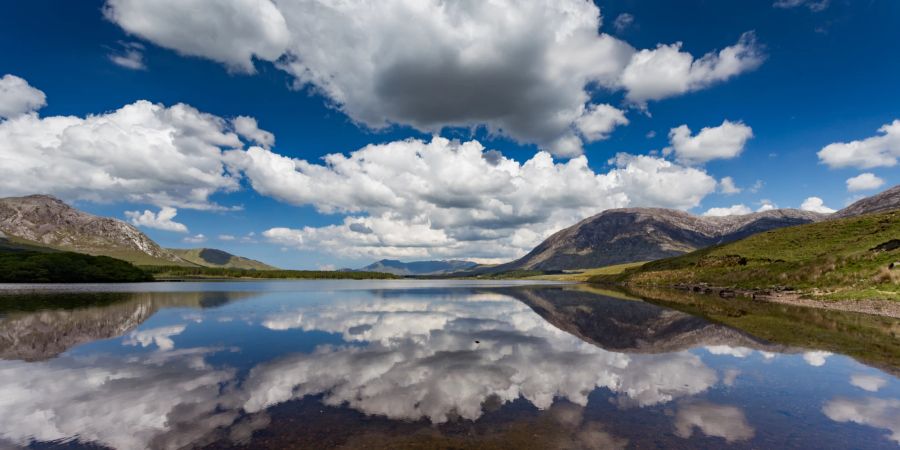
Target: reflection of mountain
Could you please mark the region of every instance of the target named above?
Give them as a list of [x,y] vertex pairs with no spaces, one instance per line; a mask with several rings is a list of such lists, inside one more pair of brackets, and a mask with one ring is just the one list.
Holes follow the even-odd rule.
[[771,346],[744,333],[728,327],[715,324],[701,318],[641,301],[628,301],[567,287],[554,288],[505,288],[503,292],[525,303],[543,318],[557,327],[582,339],[608,350],[635,353],[659,353],[679,351],[701,346],[723,345],[773,350]]
[[24,296],[17,298],[16,302],[37,302],[46,307],[55,305],[76,304],[84,306],[72,309],[51,308],[25,312],[11,312],[0,316],[0,359],[19,359],[27,361],[45,360],[56,356],[72,347],[83,343],[120,336],[133,329],[164,307],[208,307],[217,306],[254,294],[234,292],[209,292],[203,293],[127,293],[94,295],[72,294],[59,294],[43,296]]

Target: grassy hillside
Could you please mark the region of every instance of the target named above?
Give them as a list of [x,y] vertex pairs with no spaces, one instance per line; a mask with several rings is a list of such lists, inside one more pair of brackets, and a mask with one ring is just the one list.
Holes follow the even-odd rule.
[[583,282],[588,280],[593,277],[603,275],[615,275],[620,274],[626,270],[642,266],[646,262],[638,262],[634,263],[628,263],[596,268],[576,270],[568,270],[560,274],[549,274],[526,277],[525,279],[536,280],[565,281]]
[[253,270],[222,268],[198,267],[158,266],[143,266],[142,269],[160,280],[171,279],[231,278],[276,279],[398,279],[402,277],[391,274],[376,272],[333,271],[283,270]]
[[764,232],[736,242],[708,248],[677,257],[651,262],[615,275],[600,275],[589,278],[589,282],[658,286],[706,283],[713,286],[752,289],[766,289],[774,287],[789,287],[801,290],[805,295],[827,299],[881,299],[900,300],[900,267],[890,270],[888,264],[900,260],[900,248],[894,248],[900,241],[900,211],[814,223]]
[[45,252],[18,251],[0,253],[0,283],[73,283],[96,282],[129,282],[152,281],[152,276],[127,262],[104,256],[93,256],[69,252]]
[[181,249],[169,248],[165,249],[186,261],[204,267],[211,267],[235,269],[256,270],[278,270],[278,268],[252,259],[234,255],[220,250],[207,248]]

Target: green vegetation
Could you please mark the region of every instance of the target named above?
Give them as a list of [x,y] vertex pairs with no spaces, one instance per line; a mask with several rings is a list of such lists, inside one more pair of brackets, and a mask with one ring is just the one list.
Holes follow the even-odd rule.
[[722,299],[715,296],[699,294],[677,290],[646,287],[629,287],[626,292],[655,304],[678,310],[744,331],[756,337],[773,343],[794,347],[824,349],[848,355],[870,364],[885,368],[900,368],[900,320],[864,314],[811,308],[757,301],[741,297]]
[[167,266],[141,266],[143,270],[151,274],[158,280],[173,279],[235,278],[272,279],[398,279],[403,277],[379,272],[332,271],[284,270],[254,270],[223,268]]
[[562,273],[556,274],[545,274],[527,277],[526,279],[539,280],[562,281],[572,281],[581,282],[589,280],[592,277],[602,275],[615,275],[620,274],[626,270],[642,266],[646,262],[635,262],[608,266],[596,268],[573,270],[567,270]]
[[628,269],[619,274],[592,276],[588,281],[593,283],[653,286],[669,286],[704,283],[712,286],[743,289],[769,289],[777,287],[788,287],[799,290],[807,296],[823,299],[841,300],[848,299],[877,299],[900,300],[900,267],[889,268],[890,264],[900,260],[900,250],[889,243],[900,238],[900,211],[828,221],[785,228],[764,232],[736,242],[707,248],[680,256],[651,262],[639,267]]
[[9,283],[75,283],[98,282],[129,282],[152,281],[150,275],[127,262],[104,256],[93,256],[68,252],[47,253],[28,251],[0,253],[0,282]]
[[206,248],[182,249],[168,248],[166,250],[183,259],[191,263],[199,266],[235,269],[260,270],[279,270],[277,268],[255,260],[234,255],[221,250]]

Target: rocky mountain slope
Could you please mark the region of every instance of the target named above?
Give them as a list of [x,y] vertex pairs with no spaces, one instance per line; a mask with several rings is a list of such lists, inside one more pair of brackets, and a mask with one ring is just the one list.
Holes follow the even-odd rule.
[[792,209],[780,209],[743,215],[720,217],[703,217],[676,210],[653,208],[608,209],[554,234],[521,259],[491,268],[492,272],[516,270],[563,270],[591,268],[633,262],[654,260],[678,255],[709,246],[737,240],[760,232],[783,227],[821,221],[828,215]]
[[900,184],[887,190],[875,195],[862,199],[835,213],[830,217],[834,219],[857,216],[900,209]]
[[475,262],[456,260],[403,262],[395,260],[384,259],[357,270],[359,271],[388,273],[401,276],[412,275],[438,275],[469,270],[479,265]]
[[190,264],[164,249],[135,227],[120,220],[95,216],[73,208],[57,198],[44,195],[33,195],[25,197],[13,197],[0,199],[0,231],[9,238],[16,238],[31,243],[56,249],[88,254],[109,256],[140,264],[159,264],[186,265]]
[[234,255],[221,250],[208,248],[186,249],[181,249],[167,248],[166,250],[189,262],[206,267],[253,270],[278,270],[278,268],[252,259]]

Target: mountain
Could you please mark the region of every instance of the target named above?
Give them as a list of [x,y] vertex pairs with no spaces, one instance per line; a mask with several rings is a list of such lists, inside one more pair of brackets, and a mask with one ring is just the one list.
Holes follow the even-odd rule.
[[[620,274],[594,277],[588,281],[603,283],[620,283],[635,286],[709,286],[752,291],[769,296],[788,289],[791,295],[836,300],[900,300],[900,218],[900,208],[892,211],[836,219],[769,231],[751,236],[739,241],[700,250],[676,257],[651,262],[639,267],[628,269]],[[877,307],[882,315],[893,315],[900,307],[884,304]]]
[[188,249],[181,249],[167,248],[166,250],[186,261],[190,262],[194,264],[207,267],[253,270],[279,270],[278,268],[255,260],[231,254],[222,250],[206,248]]
[[656,260],[686,253],[697,249],[740,239],[766,230],[820,221],[828,216],[821,214],[791,209],[780,209],[743,215],[719,217],[707,217],[697,216],[681,211],[656,208],[628,208],[607,210],[552,235],[529,253],[518,260],[490,268],[491,273],[515,270],[541,270],[545,271],[592,268],[632,262]]
[[13,197],[0,199],[0,230],[9,240],[15,239],[21,243],[86,254],[109,256],[138,264],[159,265],[186,265],[190,264],[162,248],[147,236],[134,227],[120,220],[95,216],[73,208],[57,198],[44,195],[33,195],[25,197]]
[[900,209],[900,184],[887,190],[875,195],[859,200],[847,207],[837,212],[830,217],[835,218],[844,218]]
[[436,275],[469,270],[479,265],[471,261],[453,260],[403,262],[396,260],[384,259],[357,270],[359,271],[388,273],[396,275]]

